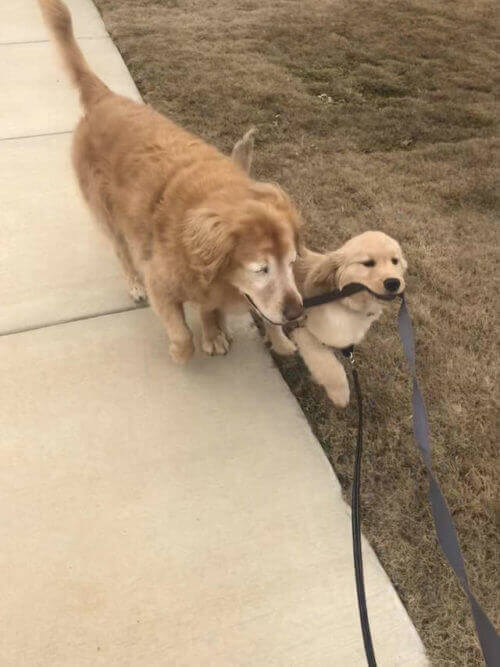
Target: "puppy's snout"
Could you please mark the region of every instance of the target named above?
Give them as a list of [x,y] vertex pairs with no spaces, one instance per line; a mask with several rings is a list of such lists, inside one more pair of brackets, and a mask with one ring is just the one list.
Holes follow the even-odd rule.
[[387,291],[392,292],[396,292],[399,288],[401,283],[399,279],[395,278],[389,278],[385,280],[384,281],[384,286]]
[[297,320],[302,316],[303,312],[303,306],[302,301],[298,299],[294,296],[290,296],[285,298],[283,309],[283,316],[285,320],[290,321]]

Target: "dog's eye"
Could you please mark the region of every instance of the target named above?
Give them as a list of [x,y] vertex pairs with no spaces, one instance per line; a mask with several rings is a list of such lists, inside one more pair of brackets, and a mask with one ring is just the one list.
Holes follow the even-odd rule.
[[257,273],[262,274],[266,274],[269,272],[269,268],[266,264],[255,271]]
[[375,261],[371,259],[363,262],[361,263],[366,267],[374,267],[375,265]]
[[397,265],[399,261],[397,258],[392,258],[392,260],[391,260],[394,265]]

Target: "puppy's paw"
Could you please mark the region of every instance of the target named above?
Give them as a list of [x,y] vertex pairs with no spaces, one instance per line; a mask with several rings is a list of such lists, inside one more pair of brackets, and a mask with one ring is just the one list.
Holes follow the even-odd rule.
[[138,280],[130,280],[127,285],[128,292],[131,297],[135,303],[140,304],[146,303],[148,300],[147,292],[143,284]]
[[264,338],[264,342],[270,347],[272,351],[281,356],[292,356],[297,350],[297,346],[284,332],[280,327],[272,326],[274,327],[266,327]]
[[334,405],[339,408],[344,408],[348,405],[350,396],[350,392],[348,383],[346,382],[339,385],[324,386],[328,396]]
[[215,337],[210,339],[204,338],[202,341],[202,348],[205,353],[211,356],[218,355],[225,355],[229,350],[231,342],[231,338],[226,332],[219,330]]
[[177,364],[183,364],[187,362],[192,356],[194,352],[194,346],[193,342],[191,338],[181,341],[171,342],[169,348],[170,355],[173,361]]
[[297,347],[293,341],[283,334],[279,338],[272,341],[271,346],[272,351],[279,355],[284,356],[291,356],[297,351]]

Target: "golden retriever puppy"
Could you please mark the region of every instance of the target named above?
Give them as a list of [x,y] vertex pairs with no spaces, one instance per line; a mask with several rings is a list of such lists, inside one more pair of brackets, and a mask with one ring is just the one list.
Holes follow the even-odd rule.
[[[292,331],[291,337],[316,382],[324,387],[329,397],[336,406],[345,407],[349,401],[349,386],[343,365],[328,348],[342,349],[361,342],[370,327],[380,316],[386,303],[368,292],[364,291],[347,298],[308,309],[304,325]],[[296,265],[297,283],[303,296],[312,296],[341,288],[350,283],[360,283],[365,285],[374,293],[383,296],[392,296],[402,293],[405,288],[404,274],[407,267],[399,243],[382,232],[368,231],[349,240],[338,250],[323,255],[304,249]],[[290,343],[284,343],[282,330],[273,327],[269,337],[278,353],[290,354]]]
[[[349,383],[343,366],[329,348],[343,349],[361,342],[373,322],[380,317],[385,303],[368,292],[360,292],[348,298],[310,308],[302,324],[287,337],[282,328],[265,323],[267,337],[275,353],[286,355],[292,354],[298,349],[316,382],[324,387],[329,397],[336,406],[345,407],[349,401]],[[303,297],[308,297],[342,288],[349,283],[360,283],[366,285],[373,293],[384,296],[401,294],[405,288],[404,275],[407,265],[400,246],[396,241],[382,232],[368,231],[349,240],[338,250],[324,254],[316,253],[305,248],[301,249],[294,267],[296,282]],[[244,168],[251,165],[253,146],[253,134],[248,133],[235,146],[232,157]]]
[[229,339],[223,325],[222,314],[225,309],[248,304],[270,323],[283,324],[302,315],[302,300],[295,284],[292,266],[296,258],[299,217],[287,195],[277,185],[254,182],[237,163],[148,107],[113,93],[89,68],[75,40],[69,10],[60,0],[39,0],[43,15],[56,40],[67,68],[80,93],[84,114],[75,131],[73,143],[73,163],[82,193],[93,213],[111,239],[123,267],[130,294],[136,300],[147,297],[164,324],[170,340],[170,354],[176,362],[185,362],[193,353],[192,335],[185,321],[184,302],[194,302],[201,312],[203,350],[209,354],[225,354],[229,346]]

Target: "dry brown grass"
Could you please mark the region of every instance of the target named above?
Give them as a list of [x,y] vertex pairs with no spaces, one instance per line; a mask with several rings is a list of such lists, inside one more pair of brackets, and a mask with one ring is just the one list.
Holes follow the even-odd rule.
[[[299,203],[307,223],[307,240],[316,248],[334,248],[353,235],[373,227],[399,238],[410,262],[409,299],[417,333],[421,383],[426,394],[434,448],[434,465],[456,523],[473,588],[488,613],[498,621],[497,575],[498,541],[494,519],[496,446],[495,427],[495,277],[498,265],[496,225],[499,207],[497,175],[499,141],[495,137],[494,75],[500,71],[493,1],[418,0],[329,2],[325,0],[97,0],[107,25],[146,101],[227,151],[252,123],[259,128],[254,169],[259,176],[281,182]],[[364,528],[418,628],[434,665],[478,665],[481,661],[467,604],[438,548],[425,495],[426,485],[411,437],[409,385],[391,313],[372,331],[358,353],[368,412],[364,482]],[[354,406],[342,413],[333,409],[319,388],[311,384],[299,359],[280,363],[280,367],[331,460],[345,490],[349,489],[353,459]]]

